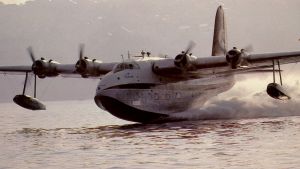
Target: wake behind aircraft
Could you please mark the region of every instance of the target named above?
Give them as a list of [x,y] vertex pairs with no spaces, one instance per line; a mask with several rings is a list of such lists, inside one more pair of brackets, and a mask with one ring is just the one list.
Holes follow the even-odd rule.
[[[84,49],[83,45],[80,46],[79,59],[76,64],[61,64],[52,60],[47,60],[43,58],[36,60],[35,56],[31,48],[27,49],[33,62],[32,66],[4,66],[0,67],[0,71],[5,73],[14,72],[23,72],[26,76],[22,95],[15,96],[14,102],[25,108],[33,110],[41,110],[45,109],[45,105],[36,98],[36,77],[42,78],[55,77],[62,75],[79,75],[83,78],[96,78],[100,79],[94,98],[96,105],[106,111],[119,118],[130,121],[144,123],[151,123],[161,121],[178,120],[174,115],[179,113],[183,113],[191,109],[199,108],[208,100],[214,96],[231,89],[235,85],[234,74],[255,73],[264,73],[268,72],[273,73],[273,82],[267,86],[267,92],[272,98],[283,100],[292,99],[285,91],[282,86],[281,69],[279,65],[299,62],[300,58],[300,51],[296,52],[271,53],[259,54],[249,54],[247,49],[239,49],[234,47],[230,50],[227,49],[226,29],[224,12],[222,6],[219,6],[216,13],[212,51],[212,56],[200,57],[194,56],[191,52],[195,45],[192,41],[186,49],[173,58],[161,57],[152,56],[149,52],[143,52],[137,56],[133,56],[127,60],[117,63],[103,63],[95,59],[90,59],[84,56]],[[34,74],[35,79],[34,88],[34,98],[25,94],[28,74]],[[280,83],[278,84],[275,77],[278,72],[280,79]]]

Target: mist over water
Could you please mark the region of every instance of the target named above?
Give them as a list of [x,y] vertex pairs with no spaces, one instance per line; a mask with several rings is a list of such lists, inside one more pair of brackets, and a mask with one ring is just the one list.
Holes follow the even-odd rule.
[[183,112],[175,113],[174,117],[186,119],[190,120],[221,119],[241,119],[250,118],[273,117],[300,116],[300,110],[299,112],[300,107],[299,102],[300,102],[299,98],[292,98],[292,100],[283,101],[279,100],[275,100],[271,98],[265,93],[260,93],[250,97],[232,96],[234,97],[225,98],[221,96],[213,98],[203,105],[204,106]]
[[[299,100],[295,101],[292,101],[288,103],[283,103],[278,101],[274,101],[266,102],[265,101],[259,102],[255,102],[251,99],[245,99],[232,98],[225,100],[218,100],[210,101],[200,108],[197,108],[183,112],[176,113],[173,117],[180,118],[190,120],[202,120],[225,119],[243,119],[250,118],[273,117],[279,117],[296,116],[300,116],[299,108],[300,108],[299,104]],[[257,99],[262,99],[258,97]]]

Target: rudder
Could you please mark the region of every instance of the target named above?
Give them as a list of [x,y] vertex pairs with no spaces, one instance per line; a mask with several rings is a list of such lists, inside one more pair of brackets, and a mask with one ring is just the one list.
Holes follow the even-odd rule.
[[215,22],[214,33],[212,51],[212,56],[225,56],[227,51],[227,33],[225,19],[224,11],[222,6],[219,6],[216,13]]

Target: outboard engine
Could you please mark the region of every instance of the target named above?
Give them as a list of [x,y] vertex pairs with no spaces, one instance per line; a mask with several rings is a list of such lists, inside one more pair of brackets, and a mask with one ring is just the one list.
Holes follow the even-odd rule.
[[36,75],[40,78],[50,77],[54,77],[59,75],[59,73],[56,68],[59,64],[58,62],[51,60],[46,60],[43,58],[42,58],[39,60],[34,61],[33,66],[32,64],[32,69],[35,75]]

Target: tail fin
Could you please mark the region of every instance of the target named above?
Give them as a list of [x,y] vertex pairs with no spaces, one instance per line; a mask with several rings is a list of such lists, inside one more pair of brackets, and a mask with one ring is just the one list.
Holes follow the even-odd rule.
[[222,56],[226,55],[227,49],[227,33],[225,20],[224,11],[222,7],[223,6],[219,6],[216,13],[215,22],[214,33],[212,51],[212,56]]

